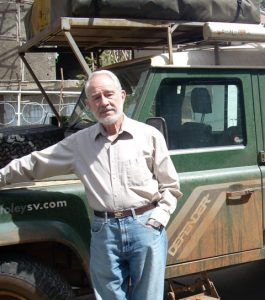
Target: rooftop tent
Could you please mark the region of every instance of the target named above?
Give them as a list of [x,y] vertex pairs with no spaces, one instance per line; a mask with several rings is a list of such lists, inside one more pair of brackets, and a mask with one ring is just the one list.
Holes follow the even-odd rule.
[[146,19],[181,21],[208,22],[206,21],[256,24],[260,23],[260,5],[259,0],[174,0],[79,0],[35,0],[31,10],[26,19],[28,34],[28,39],[52,23],[60,17],[107,18]]
[[174,20],[199,21],[204,22],[208,21],[223,22],[254,23],[260,23],[260,8],[259,0],[199,0],[133,0],[135,1],[127,0],[74,0],[71,5],[73,15],[83,17],[89,16],[115,18],[130,18]]

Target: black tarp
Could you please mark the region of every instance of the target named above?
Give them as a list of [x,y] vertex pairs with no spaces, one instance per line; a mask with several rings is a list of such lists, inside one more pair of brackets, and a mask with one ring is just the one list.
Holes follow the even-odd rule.
[[71,2],[71,13],[75,16],[85,17],[88,16],[98,17],[129,18],[174,20],[201,21],[229,22],[246,23],[260,23],[260,17],[259,0],[176,0],[96,0],[75,0]]
[[209,21],[220,22],[230,22],[255,24],[260,23],[260,5],[259,0],[35,0],[31,11],[25,20],[27,33],[27,38],[31,37],[53,22],[60,17],[85,17],[89,18],[93,17],[104,18],[146,19],[166,20],[179,21],[188,21],[205,22]]

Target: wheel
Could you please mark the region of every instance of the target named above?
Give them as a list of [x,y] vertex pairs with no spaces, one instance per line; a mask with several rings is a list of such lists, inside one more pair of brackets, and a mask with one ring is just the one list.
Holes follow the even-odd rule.
[[55,272],[49,267],[45,266],[29,257],[24,256],[20,257],[16,255],[0,258],[0,299],[3,300],[68,300],[73,299],[73,293],[71,287]]

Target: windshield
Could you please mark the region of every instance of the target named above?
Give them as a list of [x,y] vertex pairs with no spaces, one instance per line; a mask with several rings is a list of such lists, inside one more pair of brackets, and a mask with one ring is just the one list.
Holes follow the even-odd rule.
[[[150,65],[150,60],[146,60],[136,64],[126,65],[108,69],[116,74],[120,81],[123,89],[126,91],[126,100],[124,106],[124,112],[127,116],[132,117],[139,101],[144,85]],[[83,90],[71,117],[69,121],[71,127],[74,127],[78,125],[78,127],[86,127],[96,122],[95,118],[89,109],[85,104],[86,97],[84,90]]]

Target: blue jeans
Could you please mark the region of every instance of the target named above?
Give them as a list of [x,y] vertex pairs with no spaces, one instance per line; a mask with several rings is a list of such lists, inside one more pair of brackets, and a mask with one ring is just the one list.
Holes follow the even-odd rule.
[[165,229],[160,230],[148,227],[145,225],[151,213],[151,210],[139,216],[136,215],[120,219],[95,217],[91,227],[92,235],[91,243],[90,264],[92,282],[97,300],[162,300],[164,291],[164,277],[167,253],[167,237]]

